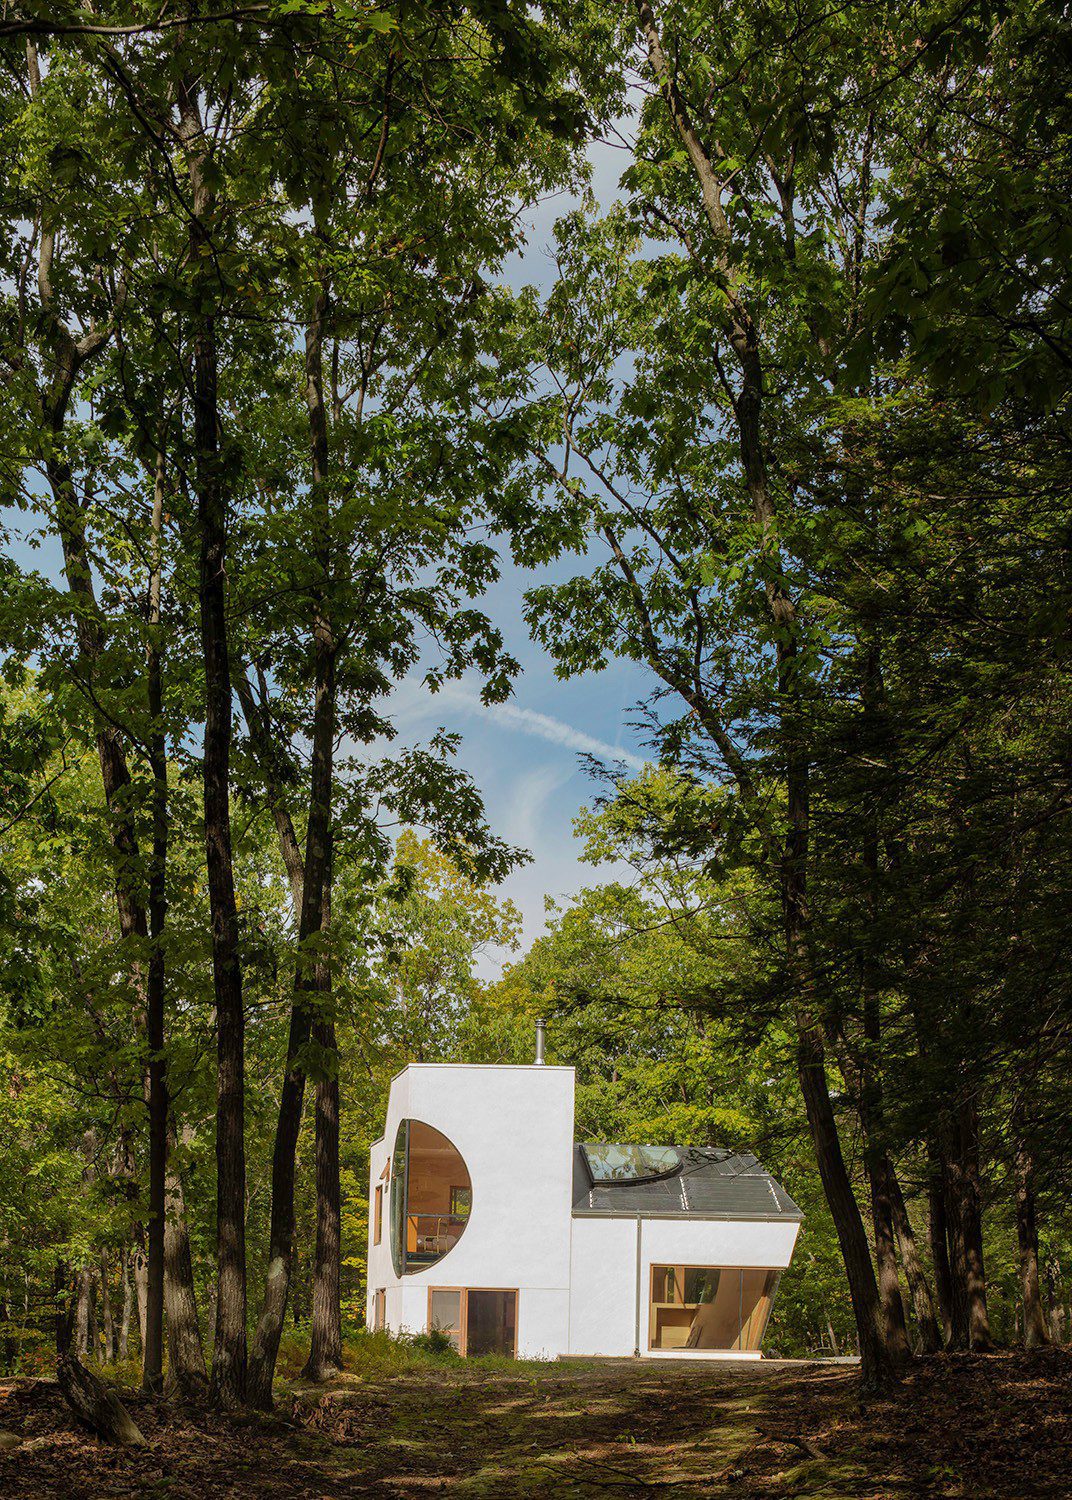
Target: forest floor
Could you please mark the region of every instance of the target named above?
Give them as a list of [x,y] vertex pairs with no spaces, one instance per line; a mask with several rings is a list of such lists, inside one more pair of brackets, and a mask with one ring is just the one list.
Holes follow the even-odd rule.
[[51,1381],[0,1380],[0,1495],[17,1499],[149,1496],[184,1500],[376,1496],[388,1500],[475,1500],[479,1497],[733,1496],[756,1500],[793,1496],[861,1500],[925,1496],[954,1500],[1021,1500],[1072,1495],[1072,1354],[1064,1352],[943,1357],[918,1362],[895,1396],[861,1405],[853,1367],[781,1364],[590,1363],[490,1365],[449,1361],[380,1377],[344,1375],[328,1389],[290,1380],[280,1390],[276,1417],[224,1417],[123,1394],[150,1445],[144,1450],[117,1450],[81,1432]]

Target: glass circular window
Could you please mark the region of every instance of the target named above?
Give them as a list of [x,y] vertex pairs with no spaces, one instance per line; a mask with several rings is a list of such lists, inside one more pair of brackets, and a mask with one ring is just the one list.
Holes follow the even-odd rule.
[[466,1228],[471,1207],[471,1180],[464,1160],[449,1138],[422,1121],[406,1119],[401,1122],[396,1135],[391,1170],[391,1248],[395,1275],[414,1274],[436,1263],[453,1248]]

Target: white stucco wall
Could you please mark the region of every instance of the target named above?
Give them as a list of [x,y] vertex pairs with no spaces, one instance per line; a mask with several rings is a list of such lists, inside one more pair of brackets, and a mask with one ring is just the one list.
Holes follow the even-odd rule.
[[636,1313],[636,1222],[632,1219],[575,1218],[573,1222],[570,1315],[568,1352],[573,1355],[630,1355],[634,1352]]
[[793,1222],[735,1221],[695,1219],[649,1218],[641,1219],[639,1245],[639,1330],[638,1325],[638,1240],[636,1219],[578,1218],[573,1221],[569,1353],[573,1355],[630,1356],[637,1350],[655,1357],[718,1358],[713,1351],[648,1351],[650,1267],[654,1264],[684,1264],[729,1267],[787,1268],[800,1226]]
[[574,1076],[571,1068],[412,1064],[393,1081],[384,1136],[372,1146],[370,1161],[370,1205],[402,1119],[420,1120],[447,1136],[464,1158],[473,1187],[469,1222],[457,1244],[433,1266],[405,1276],[400,1285],[391,1265],[389,1198],[385,1195],[382,1243],[369,1246],[369,1320],[376,1288],[387,1288],[386,1313],[389,1328],[416,1331],[426,1328],[429,1287],[514,1288],[518,1290],[518,1354],[524,1357],[555,1357],[568,1347]]

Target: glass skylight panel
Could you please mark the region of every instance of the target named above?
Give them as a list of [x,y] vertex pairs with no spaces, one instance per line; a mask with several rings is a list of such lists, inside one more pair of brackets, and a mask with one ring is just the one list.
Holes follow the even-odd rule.
[[600,1143],[586,1143],[581,1146],[593,1183],[607,1184],[635,1182],[655,1179],[676,1172],[682,1164],[682,1155],[676,1147],[666,1146]]

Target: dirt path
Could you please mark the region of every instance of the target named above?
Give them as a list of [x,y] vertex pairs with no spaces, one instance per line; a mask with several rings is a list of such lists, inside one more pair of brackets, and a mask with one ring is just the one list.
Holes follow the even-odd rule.
[[18,1500],[42,1497],[168,1496],[177,1500],[365,1496],[400,1500],[575,1496],[747,1497],[751,1500],[796,1496],[883,1500],[928,1496],[949,1500],[1065,1500],[1072,1490],[1072,1358],[1058,1355],[941,1358],[918,1365],[895,1398],[860,1408],[853,1369],[780,1366],[557,1365],[487,1368],[456,1364],[379,1379],[344,1377],[327,1391],[294,1385],[281,1400],[278,1419],[224,1418],[129,1398],[130,1407],[151,1445],[145,1453],[118,1452],[79,1432],[50,1382],[0,1384],[0,1428],[20,1437],[19,1446],[0,1452],[0,1495]]

